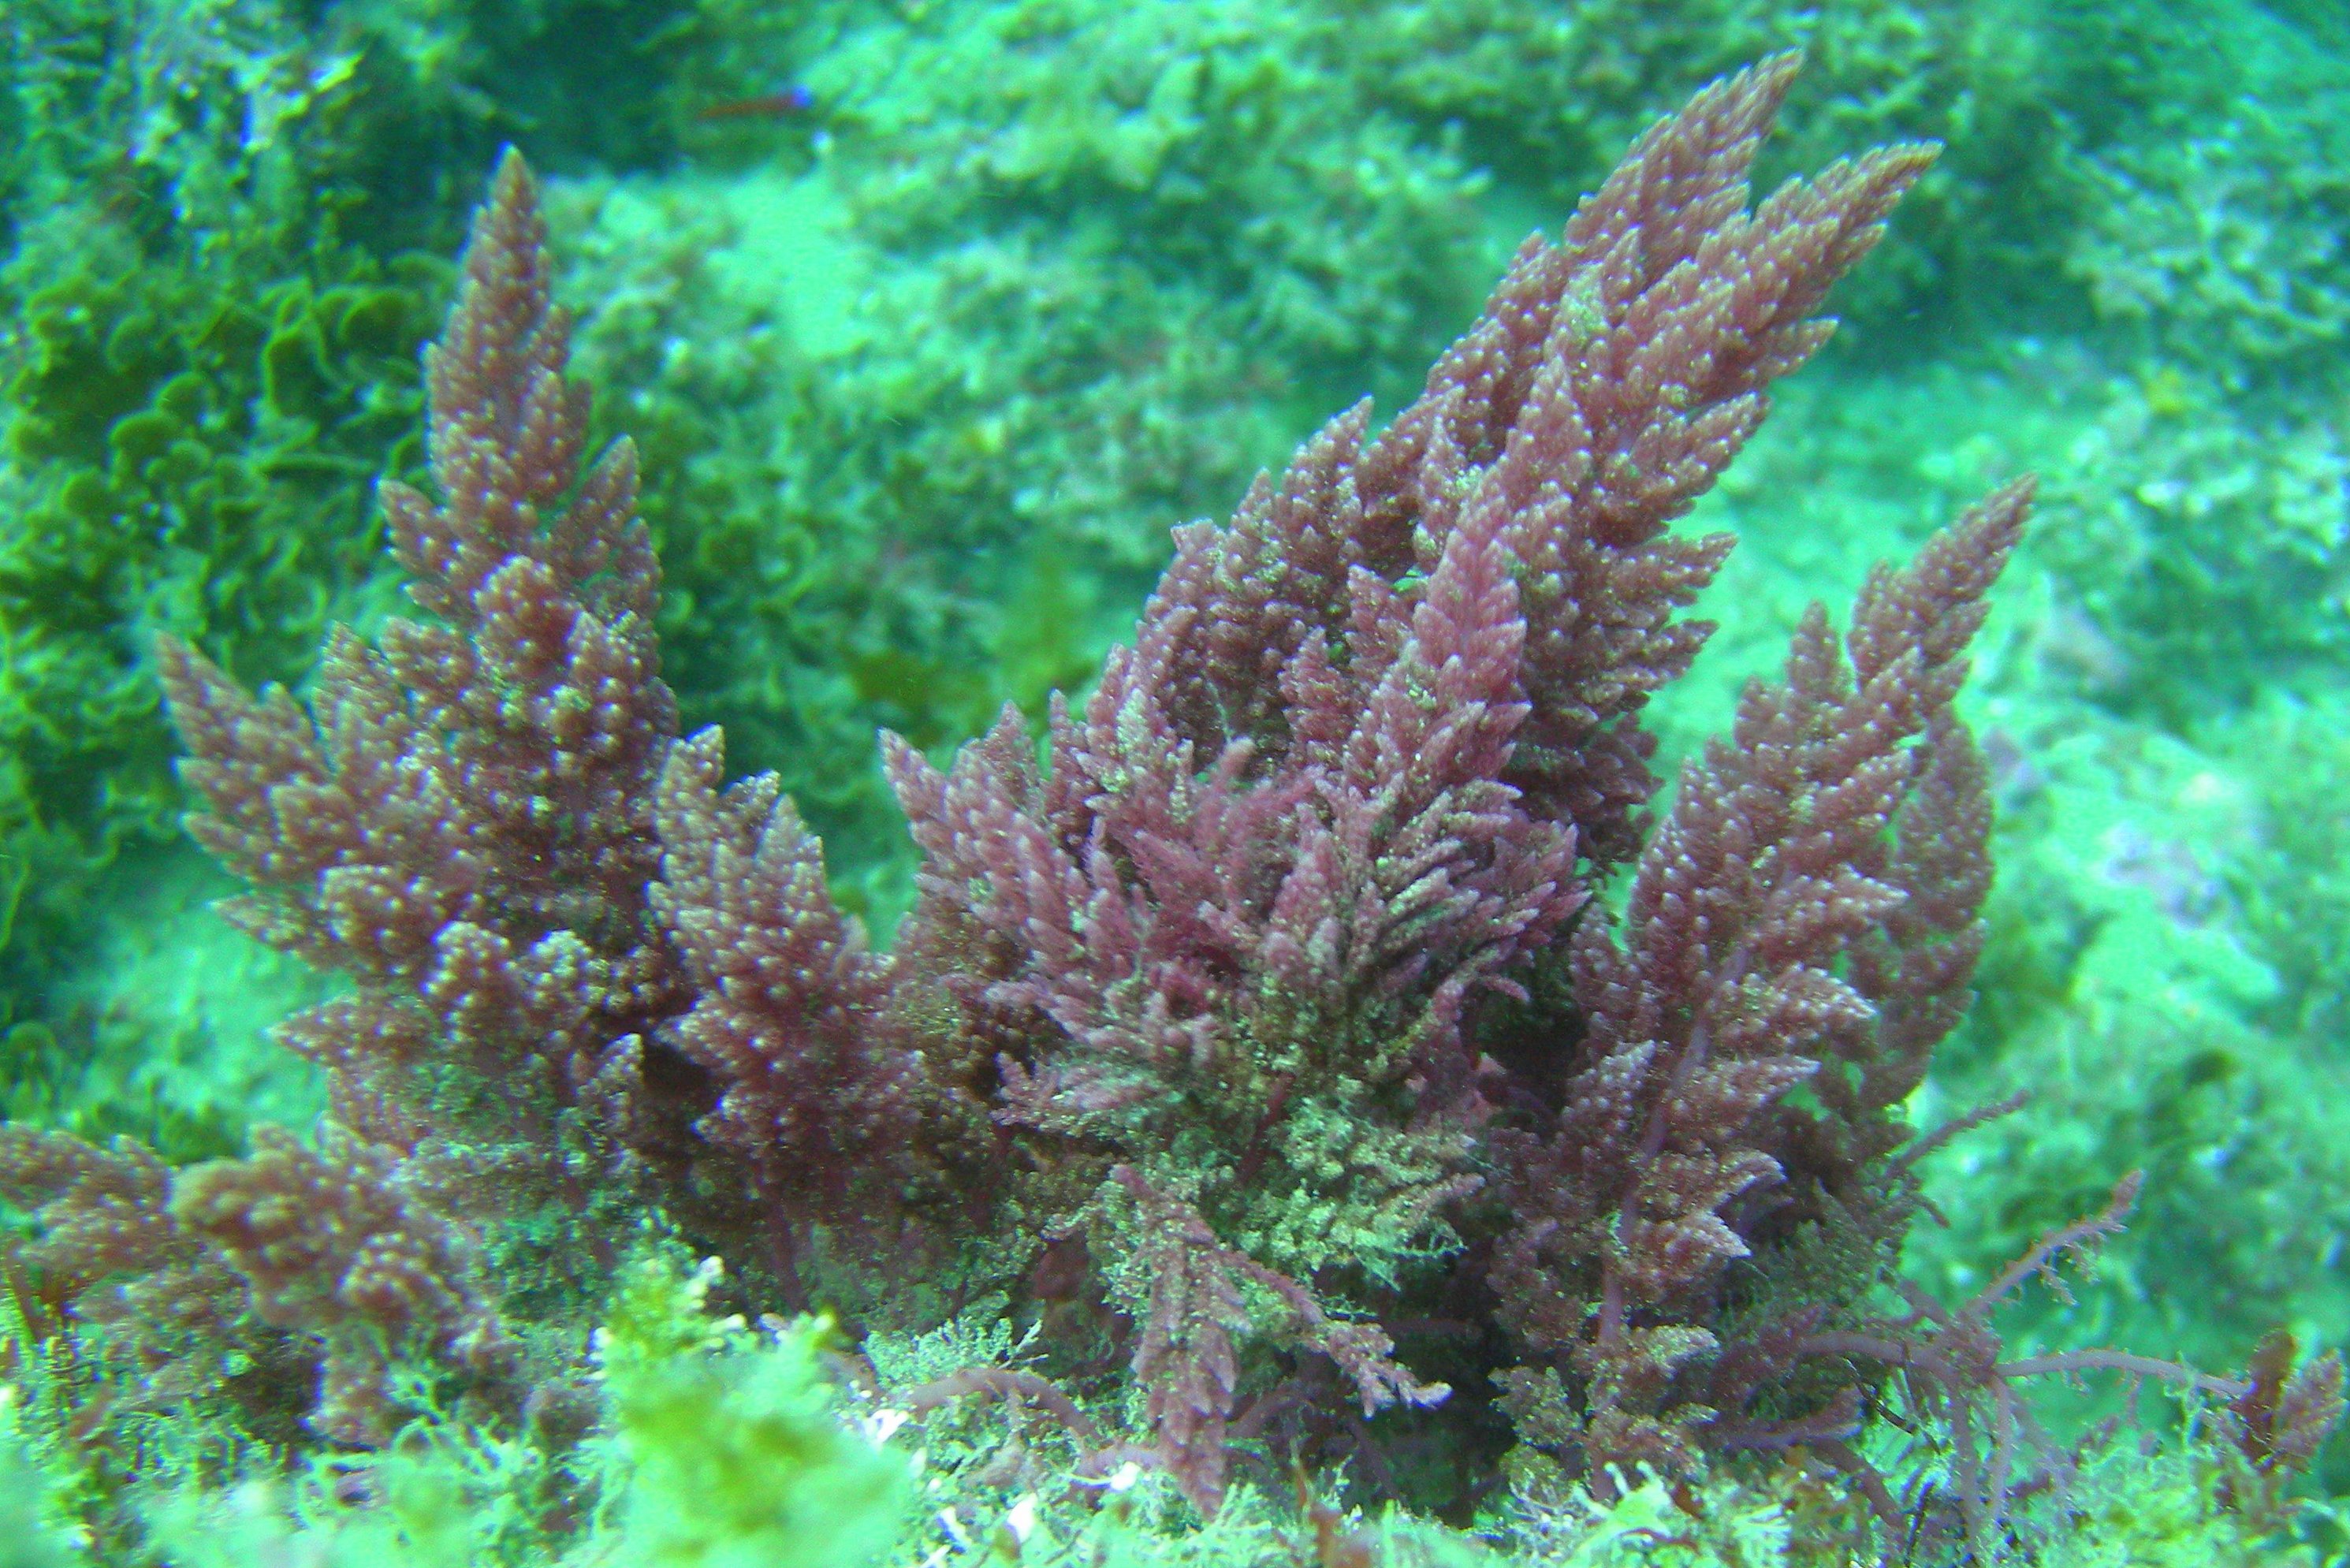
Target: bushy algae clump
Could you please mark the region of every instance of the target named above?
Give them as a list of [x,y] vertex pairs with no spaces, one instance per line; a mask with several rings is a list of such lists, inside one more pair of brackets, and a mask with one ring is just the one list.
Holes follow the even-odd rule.
[[[2171,1384],[2205,1406],[2179,1528],[2230,1540],[2287,1525],[2286,1485],[2343,1416],[2341,1366],[2276,1332],[2234,1378],[2124,1348],[2016,1354],[1996,1325],[2011,1297],[2121,1228],[2140,1180],[2044,1231],[1977,1290],[1943,1300],[1901,1276],[1901,1239],[1927,1205],[1920,1161],[2012,1106],[1917,1129],[1904,1108],[1969,1002],[1990,878],[1990,769],[1956,706],[1970,644],[2031,508],[2031,482],[2000,484],[1901,566],[1875,569],[1840,634],[1816,605],[1658,817],[1644,708],[1685,671],[1712,627],[1682,618],[1733,542],[1673,531],[1833,328],[1818,308],[1935,153],[1887,146],[1749,202],[1746,174],[1797,68],[1783,55],[1714,84],[1644,134],[1555,243],[1529,239],[1478,319],[1384,431],[1357,405],[1253,484],[1227,524],[1190,524],[1139,624],[1080,705],[1054,696],[1041,747],[1015,708],[943,768],[885,733],[883,765],[923,859],[914,909],[886,954],[831,898],[819,846],[772,774],[727,784],[723,735],[682,733],[656,639],[660,576],[625,437],[592,454],[534,178],[510,152],[475,223],[456,305],[425,362],[431,488],[382,483],[384,529],[420,617],[331,635],[307,705],[169,638],[159,651],[203,845],[254,888],[223,911],[257,939],[351,982],[277,1033],[329,1085],[316,1137],[259,1128],[251,1153],[175,1170],[136,1145],[0,1128],[0,1184],[40,1228],[17,1251],[20,1379],[39,1441],[93,1445],[50,1511],[78,1512],[107,1552],[182,1553],[203,1511],[243,1508],[259,1551],[300,1549],[265,1489],[261,1446],[309,1455],[291,1517],[385,1550],[709,1562],[873,1560],[917,1542],[907,1423],[950,1457],[972,1402],[1019,1413],[1008,1442],[937,1473],[945,1552],[1010,1552],[1135,1525],[1138,1485],[1209,1521],[1290,1465],[1304,1529],[1326,1563],[1383,1551],[1316,1494],[1330,1484],[1595,1557],[1666,1505],[1696,1521],[1679,1549],[1987,1559],[2091,1541],[2086,1459],[2034,1417],[2030,1381],[2098,1374]],[[881,1370],[945,1332],[986,1355],[910,1385]],[[170,1454],[173,1413],[230,1434],[224,1452]],[[147,1440],[183,1484],[161,1499],[122,1456]],[[1427,1528],[1389,1521],[1388,1550],[1470,1552]],[[981,1536],[958,1511],[994,1490],[1018,1494]],[[714,1259],[681,1283],[671,1236]],[[857,1335],[788,1314],[853,1313]]]

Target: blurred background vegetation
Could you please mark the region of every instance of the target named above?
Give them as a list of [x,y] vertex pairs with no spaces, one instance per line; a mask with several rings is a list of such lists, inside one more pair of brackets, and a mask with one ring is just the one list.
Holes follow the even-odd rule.
[[1811,53],[1766,178],[1896,137],[1943,138],[1950,149],[1841,302],[1847,327],[1692,525],[1731,524],[1744,540],[1710,607],[1724,629],[1659,718],[1674,751],[1716,725],[1812,597],[1845,604],[1869,561],[1903,551],[1996,477],[2037,469],[2044,504],[2003,597],[1971,701],[1999,771],[2001,874],[1980,1006],[1918,1107],[1925,1120],[2027,1088],[2033,1104],[1938,1157],[1932,1189],[1951,1224],[1917,1245],[1922,1278],[1956,1293],[2143,1165],[2147,1195],[2101,1287],[2026,1325],[2027,1343],[2114,1343],[2229,1367],[2280,1317],[2320,1345],[2350,1328],[2350,21],[2328,0],[1783,4],[1755,0],[12,0],[0,13],[0,1088],[8,1116],[146,1137],[182,1159],[236,1147],[253,1118],[297,1119],[315,1090],[260,1033],[311,984],[203,914],[219,886],[186,848],[148,648],[158,629],[189,637],[245,680],[304,683],[323,627],[390,611],[372,486],[420,466],[418,346],[437,326],[467,207],[503,141],[543,170],[602,423],[639,441],[667,580],[662,644],[689,724],[723,723],[738,767],[777,769],[821,832],[849,898],[884,932],[906,897],[910,857],[873,761],[877,724],[943,753],[1013,702],[1078,687],[1139,607],[1174,523],[1226,512],[1253,472],[1360,394],[1397,408],[1529,229],[1555,225],[1647,121],[1705,78],[1791,43]]

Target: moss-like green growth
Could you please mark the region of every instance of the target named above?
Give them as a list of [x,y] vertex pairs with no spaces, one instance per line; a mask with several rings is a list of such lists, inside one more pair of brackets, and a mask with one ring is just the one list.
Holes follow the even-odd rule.
[[0,1387],[0,1568],[68,1568],[77,1558],[61,1479],[47,1466],[23,1428],[15,1387]]
[[626,1269],[599,1343],[599,1363],[628,1480],[617,1511],[625,1563],[673,1568],[858,1568],[879,1560],[905,1530],[913,1509],[910,1472],[904,1453],[885,1450],[844,1426],[823,1359],[837,1342],[829,1322],[808,1319],[754,1336],[738,1320],[711,1321],[702,1310],[715,1262],[682,1281],[658,1261],[640,1259]]
[[2049,492],[2050,553],[2064,580],[2043,638],[2054,676],[2105,706],[2189,733],[2214,714],[2241,707],[2264,687],[2325,685],[2350,658],[2350,449],[2332,408],[2350,389],[2303,380],[2268,399],[2231,396],[2211,379],[2167,359],[2112,379],[2097,421],[2066,452]]

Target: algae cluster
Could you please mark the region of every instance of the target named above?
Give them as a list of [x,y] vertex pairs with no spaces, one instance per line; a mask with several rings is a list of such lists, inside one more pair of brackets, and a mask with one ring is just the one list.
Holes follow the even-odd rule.
[[[742,1],[24,0],[0,14],[0,1062],[10,1117],[151,1138],[175,1158],[217,1154],[315,1091],[255,1038],[304,986],[204,916],[148,652],[159,629],[189,638],[245,680],[302,680],[324,626],[388,608],[371,487],[417,466],[419,345],[440,317],[459,221],[497,143],[516,140],[546,170],[601,419],[640,441],[668,586],[661,635],[690,723],[724,722],[739,769],[777,768],[879,924],[903,903],[909,861],[869,756],[879,723],[937,751],[1085,676],[1163,561],[1167,524],[1221,510],[1326,411],[1368,391],[1392,409],[1526,228],[1554,224],[1637,128],[1698,80],[1794,42],[1812,57],[1773,168],[1896,135],[1951,144],[1852,294],[1846,336],[1697,521],[1736,525],[1729,625],[1664,716],[1669,738],[1704,733],[1812,596],[1836,599],[1992,473],[2038,468],[2045,494],[1971,701],[2002,772],[1994,937],[1970,1033],[1924,1095],[1944,1111],[2029,1086],[2035,1103],[1938,1158],[1951,1231],[1918,1247],[1922,1277],[1961,1289],[2138,1164],[2151,1172],[2141,1215],[2077,1310],[2042,1305],[2030,1331],[2050,1345],[2118,1342],[2228,1366],[2278,1317],[2320,1345],[2350,1325],[2350,34],[2328,5],[1840,4],[1340,0],[759,5]],[[227,1531],[251,1561],[537,1562],[542,1455],[447,1416],[419,1439],[408,1496],[474,1511],[463,1539],[339,1515],[331,1469],[205,1499],[234,1439],[192,1424],[145,1437],[179,1501],[153,1505],[159,1542]],[[1381,1532],[1382,1562],[1482,1560],[1430,1527],[1330,1521],[1258,1492],[1200,1537],[1159,1531],[1180,1510],[1147,1482],[1080,1523],[992,1480],[1009,1417],[979,1412],[931,1457],[958,1522],[812,1436],[921,1550],[1028,1562],[1296,1562]],[[2175,1449],[2160,1461],[2102,1463],[2057,1563],[2336,1561],[2350,1541],[2327,1507],[2248,1525],[2216,1471]],[[1542,1562],[1798,1562],[1835,1502],[1789,1480],[1686,1502],[1638,1490],[1615,1510],[1521,1498],[1510,1541]],[[22,1562],[71,1562],[105,1465],[59,1448],[33,1324],[15,1334],[1,1491]],[[673,1346],[678,1355],[768,1357],[766,1441],[826,1397],[803,1377],[816,1330]],[[2350,1492],[2338,1449],[2317,1490]]]

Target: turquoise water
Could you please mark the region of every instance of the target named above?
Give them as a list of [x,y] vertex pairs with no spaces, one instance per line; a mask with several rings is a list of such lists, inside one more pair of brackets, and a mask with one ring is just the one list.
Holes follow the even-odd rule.
[[[2350,1308],[2350,35],[2330,6],[39,3],[0,15],[0,1074],[12,1220],[5,1499],[28,1562],[2047,1562],[2339,1561],[2340,1442],[2281,1457],[2243,1375],[2282,1329],[2306,1364],[2344,1341]],[[1632,1309],[1715,1342],[1622,1407],[1690,1438],[1704,1459],[1584,1426],[1601,1393],[1605,1243],[1552,1278],[1573,1306],[1549,1341],[1497,1282],[1514,1179],[1500,1131],[1553,1125],[1595,1005],[1557,955],[1531,950],[1467,1006],[1482,1109],[1362,1064],[1410,1031],[1371,1003],[1274,1023],[1242,990],[1219,1003],[1248,1064],[1024,1110],[1023,1075],[1092,1071],[1050,1011],[987,1014],[978,992],[1047,961],[916,921],[918,855],[874,744],[878,729],[945,766],[1010,703],[1043,735],[1049,692],[1082,706],[1170,556],[1170,525],[1230,516],[1253,476],[1362,396],[1373,430],[1418,394],[1529,230],[1553,238],[1630,141],[1709,80],[1799,46],[1807,55],[1756,170],[1757,193],[1875,144],[1946,144],[1831,298],[1832,340],[1673,534],[1736,535],[1694,613],[1720,624],[1640,716],[1658,740],[1659,820],[1679,768],[1729,728],[1742,685],[1777,679],[1807,605],[1844,626],[1873,563],[1908,557],[1994,485],[2038,476],[1955,712],[1973,730],[1994,812],[1973,1002],[1897,1113],[1918,1129],[2027,1097],[1917,1166],[1929,1210],[1887,1196],[1899,1159],[1721,1200],[1752,1258]],[[875,952],[832,1023],[772,1023],[757,1138],[713,1119],[729,1078],[673,1031],[720,989],[645,887],[679,877],[652,816],[664,740],[634,766],[631,808],[585,809],[499,884],[505,932],[572,931],[596,957],[588,1024],[546,1002],[476,1039],[421,958],[362,960],[349,924],[236,929],[212,907],[242,889],[183,831],[182,739],[164,711],[160,634],[240,683],[343,696],[319,654],[330,625],[376,639],[418,614],[388,549],[382,482],[448,489],[429,471],[420,352],[445,332],[453,264],[502,148],[538,172],[554,297],[577,315],[570,369],[594,389],[590,451],[624,433],[640,458],[639,509],[661,563],[654,640],[681,734],[723,726],[728,777],[773,771]],[[1899,1284],[1961,1304],[2144,1171],[2126,1229],[1999,1303],[1996,1359],[2064,1374],[1936,1386],[1819,1352],[1715,1417],[1722,1352],[1809,1308],[1804,1334],[1871,1332],[1901,1314]],[[300,1008],[395,995],[427,1028],[336,1091],[268,1030]],[[1409,1373],[1452,1391],[1367,1418],[1287,1287],[1339,1319],[1383,1325]],[[755,932],[792,895],[741,867],[712,877],[718,929]],[[1630,866],[1572,818],[1592,902],[1574,919],[1638,909]],[[2066,1353],[2116,1349],[2209,1376],[2185,1405]],[[344,1241],[373,1236],[438,1304],[371,1296]],[[1220,1489],[1200,1481],[1221,1439],[1170,1437],[1190,1401],[1232,1423]],[[912,1039],[911,1112],[857,1075]],[[2045,1439],[1987,1448],[2009,1382]],[[1232,1301],[1164,1309],[1164,1281],[1226,1277]],[[338,1423],[334,1378],[361,1368],[375,1425]],[[513,706],[433,732],[537,734]],[[1776,1096],[1790,1116],[1827,1116],[1817,1084]]]

